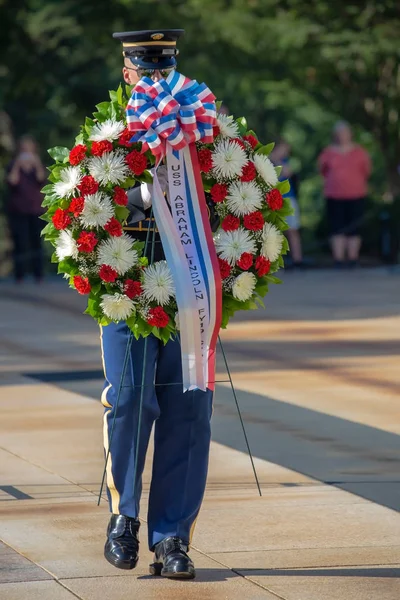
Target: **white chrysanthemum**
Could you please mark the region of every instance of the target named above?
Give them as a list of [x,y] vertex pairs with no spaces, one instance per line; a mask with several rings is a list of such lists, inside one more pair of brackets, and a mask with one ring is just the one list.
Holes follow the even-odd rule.
[[240,301],[245,301],[249,299],[252,295],[256,284],[256,278],[254,274],[249,272],[242,272],[239,276],[235,278],[232,288],[232,293],[235,298]]
[[227,200],[227,206],[232,213],[237,216],[242,216],[258,210],[262,206],[263,198],[262,191],[254,181],[248,182],[235,181],[229,186]]
[[103,227],[114,215],[114,209],[110,198],[99,192],[87,195],[85,198],[83,210],[79,218],[84,227]]
[[89,139],[92,141],[103,141],[107,140],[111,142],[117,139],[124,130],[126,125],[121,121],[117,121],[114,119],[109,119],[101,123],[96,123],[93,127]]
[[244,166],[248,161],[246,154],[242,147],[237,142],[226,139],[222,139],[215,147],[214,151],[212,153],[212,163],[217,176],[223,177],[224,179],[228,179],[240,176]]
[[59,177],[60,177],[60,181],[56,182],[54,185],[54,192],[58,198],[67,198],[72,197],[74,193],[82,178],[82,174],[79,167],[74,166],[70,166],[61,170]]
[[174,294],[174,285],[172,275],[166,261],[158,261],[145,269],[144,274],[143,285],[142,283],[144,297],[150,300],[154,300],[161,305],[165,305]]
[[222,137],[234,138],[239,136],[239,129],[237,123],[233,120],[233,116],[229,116],[221,114],[217,114],[217,123]]
[[119,152],[108,152],[100,156],[94,156],[89,159],[88,164],[88,168],[91,175],[102,185],[106,185],[110,183],[114,185],[118,184],[128,177],[129,169],[125,161],[125,158],[123,154]]
[[55,251],[58,259],[61,261],[68,257],[77,258],[78,252],[77,244],[70,231],[66,230],[62,230],[57,240],[56,247]]
[[254,253],[255,249],[255,243],[250,233],[241,227],[233,231],[221,231],[215,238],[216,251],[221,258],[227,261],[230,265],[234,265],[244,252]]
[[262,243],[261,254],[271,262],[274,262],[279,256],[281,252],[284,237],[282,233],[276,228],[276,226],[270,223],[265,223],[262,232]]
[[103,294],[100,305],[105,315],[115,321],[127,320],[135,311],[135,306],[133,301],[129,297],[124,294],[117,293],[115,294]]
[[116,237],[111,237],[101,242],[98,247],[97,254],[97,264],[100,266],[104,264],[109,266],[116,270],[121,276],[138,262],[138,253],[132,246],[134,241],[125,232],[122,236]]
[[273,164],[267,156],[260,154],[255,154],[253,159],[258,173],[270,187],[274,187],[278,182],[278,177]]

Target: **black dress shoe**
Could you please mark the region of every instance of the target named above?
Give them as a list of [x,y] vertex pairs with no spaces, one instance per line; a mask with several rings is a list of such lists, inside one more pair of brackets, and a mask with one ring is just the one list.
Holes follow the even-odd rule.
[[139,545],[138,534],[140,523],[138,519],[122,515],[118,515],[112,514],[107,531],[107,539],[104,550],[104,555],[108,562],[114,566],[121,569],[134,569],[138,561],[138,553]]
[[179,537],[167,537],[155,546],[154,563],[150,565],[150,573],[153,575],[160,575],[164,577],[179,579],[193,579],[195,576],[195,569],[192,561],[187,554],[188,548]]

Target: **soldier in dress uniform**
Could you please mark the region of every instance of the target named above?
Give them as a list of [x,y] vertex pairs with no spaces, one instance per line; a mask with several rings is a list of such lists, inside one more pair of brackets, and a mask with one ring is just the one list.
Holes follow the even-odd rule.
[[[148,339],[145,357],[145,339],[133,339],[127,368],[120,392],[120,397],[112,436],[111,431],[127,345],[131,333],[124,322],[102,327],[101,335],[106,383],[102,395],[102,403],[105,407],[104,422],[104,437],[105,451],[110,453],[107,464],[107,490],[112,515],[108,526],[105,557],[113,566],[124,569],[134,569],[138,560],[139,505],[141,492],[141,480],[150,434],[154,423],[154,454],[147,523],[149,549],[154,552],[154,562],[150,567],[150,573],[172,578],[194,578],[195,572],[194,565],[187,553],[206,485],[211,431],[212,390],[183,392],[182,380],[181,349],[179,339],[171,340],[166,345],[151,334]],[[177,41],[182,34],[181,29],[113,33],[113,37],[122,42],[124,63],[122,72],[125,82],[133,86],[145,75],[156,81],[166,77],[176,67]],[[126,229],[137,239],[144,240],[150,227],[150,236],[155,235],[155,261],[163,258],[161,241],[149,214],[153,186],[142,184],[129,193],[129,208],[131,212]],[[144,372],[143,404],[139,441],[137,437],[143,368]],[[161,167],[157,173],[162,187],[167,188],[166,174]],[[137,443],[138,448],[136,482],[134,476]]]

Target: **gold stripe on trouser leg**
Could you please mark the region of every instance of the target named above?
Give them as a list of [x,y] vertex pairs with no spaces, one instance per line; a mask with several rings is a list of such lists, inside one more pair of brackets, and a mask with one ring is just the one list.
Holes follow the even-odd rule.
[[109,447],[108,422],[107,417],[111,411],[109,410],[104,412],[104,426],[103,430],[104,440],[104,445],[106,458],[108,454],[108,458],[106,470],[107,476],[107,486],[109,490],[111,497],[111,509],[113,514],[119,514],[120,495],[116,488],[114,481],[112,470],[112,456],[110,451],[109,455],[108,453]]
[[194,532],[197,522],[198,517],[197,516],[191,526],[189,534],[189,546],[191,546],[193,536]]
[[[107,484],[111,497],[111,509],[113,514],[119,514],[119,508],[120,496],[115,485],[112,470],[112,460],[111,451],[108,455],[109,446],[108,423],[107,418],[110,412],[110,410],[104,412],[103,433],[105,454],[108,459],[106,468],[107,480]],[[101,402],[104,407],[112,409],[112,405],[107,401],[107,393],[112,388],[112,384],[110,382],[103,391],[101,397]],[[103,339],[103,329],[100,324],[100,341],[102,362],[105,379],[108,381],[107,376],[104,356]]]

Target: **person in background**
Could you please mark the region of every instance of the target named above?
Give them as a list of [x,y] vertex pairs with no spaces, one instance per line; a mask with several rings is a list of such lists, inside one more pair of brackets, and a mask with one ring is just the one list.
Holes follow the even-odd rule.
[[303,267],[303,258],[300,231],[300,213],[297,198],[297,176],[294,172],[290,164],[290,157],[291,147],[285,140],[281,139],[276,145],[271,153],[270,157],[273,163],[277,166],[282,166],[282,170],[279,179],[281,181],[288,179],[290,184],[290,191],[283,196],[289,198],[293,209],[295,213],[286,218],[289,228],[286,232],[289,243],[293,267]]
[[346,122],[340,121],[335,125],[333,132],[333,143],[322,151],[318,159],[319,170],[324,180],[324,194],[326,201],[332,252],[336,267],[343,267],[347,258],[349,267],[357,266],[361,245],[360,227],[362,222],[368,182],[371,171],[371,163],[368,153],[360,146],[353,142],[351,128]]
[[25,136],[20,139],[16,155],[9,165],[7,171],[8,194],[6,209],[13,244],[14,275],[17,282],[21,282],[26,274],[31,270],[39,283],[43,276],[43,268],[41,234],[42,224],[39,217],[43,212],[41,205],[43,198],[40,190],[47,177],[46,172],[39,155],[36,142],[31,136]]

